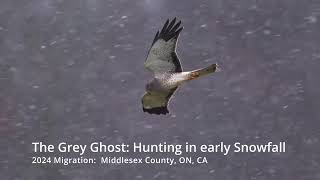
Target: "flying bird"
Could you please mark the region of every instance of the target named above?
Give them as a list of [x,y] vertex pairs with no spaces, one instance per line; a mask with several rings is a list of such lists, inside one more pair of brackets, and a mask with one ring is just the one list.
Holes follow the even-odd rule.
[[183,71],[180,61],[176,53],[176,47],[178,38],[180,33],[184,28],[180,26],[182,21],[176,22],[176,17],[171,21],[168,19],[165,23],[161,31],[158,31],[155,36],[145,62],[144,64],[145,68],[153,73],[154,78],[150,82],[145,85],[146,92],[142,98],[143,111],[152,114],[165,114],[169,113],[168,106],[169,101],[172,96],[179,86],[185,82],[196,79],[200,77],[217,71],[217,64],[213,64],[209,66],[204,68],[191,71]]

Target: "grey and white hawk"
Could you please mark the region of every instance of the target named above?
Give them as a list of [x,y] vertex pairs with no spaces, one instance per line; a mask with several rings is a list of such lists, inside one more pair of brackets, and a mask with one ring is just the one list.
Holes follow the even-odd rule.
[[217,64],[213,64],[205,68],[200,69],[192,71],[183,72],[179,59],[176,53],[176,48],[177,40],[181,31],[182,31],[183,27],[180,27],[181,21],[177,22],[175,17],[170,23],[169,19],[166,21],[161,31],[156,33],[150,49],[146,60],[144,64],[146,69],[150,70],[154,76],[153,80],[146,85],[146,92],[142,98],[143,111],[152,114],[165,114],[169,113],[168,106],[169,101],[172,96],[177,89],[179,85],[183,83],[197,78],[217,71]]

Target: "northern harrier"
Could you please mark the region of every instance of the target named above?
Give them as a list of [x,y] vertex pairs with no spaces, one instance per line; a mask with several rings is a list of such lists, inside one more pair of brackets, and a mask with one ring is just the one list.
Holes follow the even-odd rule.
[[197,78],[217,71],[217,64],[213,64],[205,68],[200,69],[192,71],[183,72],[179,59],[176,53],[176,48],[177,40],[181,31],[182,31],[183,27],[180,27],[181,21],[177,22],[175,17],[170,23],[169,19],[168,19],[160,32],[158,31],[155,36],[151,47],[144,65],[146,69],[150,70],[154,76],[153,80],[146,85],[146,92],[142,98],[143,111],[152,114],[165,114],[169,113],[168,108],[168,104],[170,99],[179,86],[183,83]]

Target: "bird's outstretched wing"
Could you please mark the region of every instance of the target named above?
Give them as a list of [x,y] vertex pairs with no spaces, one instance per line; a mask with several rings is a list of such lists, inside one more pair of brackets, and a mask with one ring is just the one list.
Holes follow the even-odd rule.
[[155,36],[151,47],[145,63],[145,67],[156,75],[156,74],[168,72],[181,72],[182,70],[180,62],[176,54],[176,48],[177,40],[181,31],[182,31],[183,27],[180,27],[181,23],[181,21],[180,20],[177,24],[176,22],[176,18],[175,18],[171,21],[167,20],[162,29],[160,32],[158,31]]
[[171,97],[176,90],[178,88],[174,88],[167,92],[148,92],[144,95],[142,99],[143,111],[152,114],[165,114],[169,113],[168,106],[169,101]]

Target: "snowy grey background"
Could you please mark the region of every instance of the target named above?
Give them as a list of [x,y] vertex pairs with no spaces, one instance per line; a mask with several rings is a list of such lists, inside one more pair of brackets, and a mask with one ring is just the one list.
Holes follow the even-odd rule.
[[[1,0],[0,5],[0,168],[1,180],[81,180],[104,179],[110,180],[141,179],[186,180],[203,179],[246,180],[250,179],[265,180],[313,180],[320,179],[320,126],[320,87],[319,83],[320,71],[320,2],[316,0],[198,0],[190,1],[150,0]],[[155,144],[162,142],[206,144],[220,142],[231,143],[237,141],[245,143],[258,143],[287,141],[287,152],[280,154],[252,154],[244,153],[225,156],[217,153],[207,154],[209,165],[190,166],[182,165],[171,167],[164,165],[145,166],[141,165],[113,166],[93,166],[87,165],[64,166],[60,165],[44,166],[32,165],[30,157],[33,156],[31,142],[42,141],[49,144],[54,144],[64,141],[75,144],[88,144],[93,141],[102,141],[107,144],[112,143],[140,141]],[[144,71],[143,65],[147,52],[156,31],[161,28],[166,19],[176,17],[182,20],[185,28],[180,37],[178,47],[178,54],[186,71],[217,62],[221,65],[223,71],[190,83],[180,88],[170,105],[171,116],[153,116],[142,112],[140,98],[144,91],[145,82],[149,79],[148,72]]]

